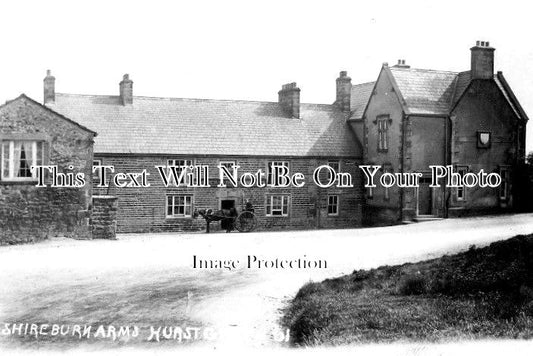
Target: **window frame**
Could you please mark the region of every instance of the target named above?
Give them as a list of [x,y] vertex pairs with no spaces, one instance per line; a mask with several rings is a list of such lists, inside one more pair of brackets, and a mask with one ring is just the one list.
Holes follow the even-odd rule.
[[[455,188],[455,196],[457,201],[459,202],[463,202],[467,201],[467,187],[463,185],[463,186]],[[460,176],[462,171],[462,177],[469,172],[469,168],[468,166],[464,166],[459,165],[455,167],[457,172]],[[460,190],[461,191],[463,196],[461,198],[459,195]]]
[[[18,139],[5,139],[0,141],[0,181],[5,182],[33,182],[37,181],[37,173],[34,169],[33,173],[30,168],[34,165],[41,165],[45,164],[45,152],[46,146],[44,140],[28,139]],[[35,163],[30,165],[26,168],[29,170],[30,176],[18,177],[14,176],[14,167],[15,163],[14,159],[15,155],[15,142],[22,142],[31,143],[31,147],[32,157],[31,162]],[[4,166],[6,159],[7,161],[7,176],[4,176],[6,170]],[[8,158],[5,151],[6,143],[8,148]],[[40,149],[40,157],[37,156]],[[27,165],[28,165],[26,157],[25,159]]]
[[[291,201],[290,194],[266,194],[265,213],[265,217],[288,217],[290,213]],[[274,204],[274,198],[281,198],[281,208],[277,208],[276,211],[281,211],[281,214],[273,214],[274,208],[273,210]]]
[[227,168],[230,173],[232,172],[231,167],[232,169],[233,165],[237,166],[237,161],[235,160],[219,160],[218,166],[223,166]]
[[[186,171],[184,179],[184,184],[189,185],[190,183],[188,179],[187,173],[189,173],[189,168],[190,166],[194,166],[194,162],[195,163],[193,159],[183,158],[178,158],[174,159],[167,159],[167,174],[169,174],[171,178],[170,179],[174,180],[170,167],[185,167]],[[184,161],[185,163],[189,162],[191,164],[177,165],[175,163],[177,161]],[[178,176],[180,175],[183,168],[179,169],[178,170]],[[173,163],[175,164],[170,164],[170,162],[175,162]]]
[[102,159],[94,159],[93,157],[92,165],[91,169],[92,179],[93,184],[97,184],[97,185],[101,184],[99,175],[95,173],[93,173],[93,170],[95,166],[102,166],[103,164],[103,163]]
[[[327,196],[327,215],[330,216],[339,216],[340,206],[339,200],[340,198],[338,194],[332,194]],[[330,212],[330,207],[334,207],[335,208],[335,212]],[[331,199],[334,198],[334,204],[332,204]]]
[[[501,183],[499,189],[500,187],[498,194],[500,202],[501,201],[506,201],[509,199],[510,175],[510,167],[508,166],[500,166],[499,168],[499,172],[501,179]],[[504,173],[505,171],[505,178],[502,173]],[[502,192],[504,193],[502,196]]]
[[[166,196],[165,211],[165,215],[166,219],[177,219],[192,218],[194,209],[194,194],[167,194]],[[183,206],[184,214],[175,214],[175,210],[177,205],[175,200],[178,198],[184,198],[184,202]],[[169,205],[169,201],[170,197],[172,200],[171,206]],[[187,206],[190,210],[190,214],[187,214]],[[172,214],[169,214],[169,208],[171,207]],[[187,204],[187,200],[189,200],[189,204]]]
[[[328,160],[327,163],[328,166],[334,169],[336,173],[339,173],[341,168],[341,161],[339,160]],[[328,169],[328,181],[331,180],[331,173]],[[332,166],[332,164],[337,166],[336,168]],[[335,182],[337,180],[336,176],[335,178]]]
[[275,164],[275,166],[286,166],[290,171],[290,161],[280,160],[272,160],[267,162],[267,185],[271,185],[272,183],[272,177],[273,173],[272,168],[272,163],[280,163],[283,165],[279,165]]
[[389,146],[389,129],[391,122],[390,115],[380,115],[376,117],[377,131],[377,152],[388,152]]
[[[386,173],[394,173],[393,168],[391,164],[384,164],[382,168],[382,175]],[[384,193],[383,197],[384,201],[390,201],[390,191],[391,187],[383,187],[384,189]]]

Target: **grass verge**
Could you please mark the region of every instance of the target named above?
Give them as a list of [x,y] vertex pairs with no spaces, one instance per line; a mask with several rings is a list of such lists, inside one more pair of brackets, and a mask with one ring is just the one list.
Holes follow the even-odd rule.
[[302,287],[285,311],[282,323],[291,329],[291,342],[296,345],[341,345],[355,343],[407,341],[448,341],[491,337],[504,338],[531,338],[533,334],[533,235],[520,235],[504,241],[497,242],[483,248],[472,247],[466,252],[421,262],[394,266],[384,266],[376,269],[355,271],[349,275],[316,283],[308,283]]

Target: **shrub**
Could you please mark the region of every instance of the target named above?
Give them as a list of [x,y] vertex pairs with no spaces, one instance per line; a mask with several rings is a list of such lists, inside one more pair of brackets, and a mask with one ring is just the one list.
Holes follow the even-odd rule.
[[426,293],[427,289],[427,284],[425,279],[422,275],[418,273],[419,274],[413,274],[407,275],[401,278],[399,282],[398,292],[402,295],[420,295]]
[[301,300],[305,299],[313,294],[324,292],[327,288],[321,283],[309,282],[300,288],[295,297],[295,300]]

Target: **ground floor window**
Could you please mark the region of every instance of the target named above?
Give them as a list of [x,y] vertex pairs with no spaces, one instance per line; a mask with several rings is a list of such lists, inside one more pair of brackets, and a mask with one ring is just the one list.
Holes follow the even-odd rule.
[[500,167],[500,172],[501,180],[499,196],[501,200],[507,200],[509,193],[509,183],[510,179],[509,168],[507,167]]
[[[456,195],[457,201],[465,201],[466,199],[466,188],[463,186],[461,186],[456,188]],[[457,167],[457,174],[458,172],[462,179],[468,171],[468,167],[463,167],[465,166],[462,167]]]
[[268,195],[266,205],[266,216],[288,216],[289,206],[289,195]]
[[15,181],[36,180],[36,171],[32,172],[31,167],[34,166],[43,164],[43,150],[44,142],[40,141],[15,140],[1,141],[1,176],[2,180],[11,180]]
[[328,200],[327,211],[329,216],[337,216],[339,211],[339,199],[338,195],[330,195],[328,196]]
[[192,203],[193,199],[192,195],[168,195],[167,198],[167,215],[166,213],[167,218],[182,217],[192,217]]
[[[384,187],[384,200],[388,201],[389,199],[390,201],[390,187]],[[384,165],[383,170],[383,174],[388,173],[392,173],[392,167],[387,165]],[[388,181],[387,183],[389,183]]]

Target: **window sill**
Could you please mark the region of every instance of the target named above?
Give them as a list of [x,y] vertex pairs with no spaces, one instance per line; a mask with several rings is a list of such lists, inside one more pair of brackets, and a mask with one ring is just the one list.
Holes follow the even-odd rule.
[[37,185],[38,181],[36,180],[0,180],[0,184],[3,185]]
[[194,218],[191,216],[166,216],[165,219],[168,220],[177,220],[190,219]]

